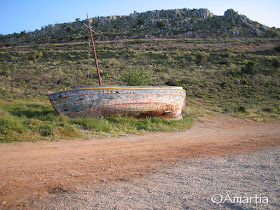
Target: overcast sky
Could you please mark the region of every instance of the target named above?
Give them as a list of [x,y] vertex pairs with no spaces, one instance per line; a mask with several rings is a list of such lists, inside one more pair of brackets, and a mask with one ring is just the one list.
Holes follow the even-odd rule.
[[8,34],[16,32],[18,33],[24,30],[29,31],[33,31],[47,25],[56,23],[73,22],[77,18],[86,19],[86,13],[88,13],[89,17],[119,15],[129,15],[135,11],[139,12],[143,12],[151,10],[190,8],[207,8],[215,15],[223,15],[226,10],[231,8],[238,12],[238,13],[246,16],[251,19],[267,26],[280,28],[280,0],[204,0],[114,0],[116,1],[110,0],[0,0],[0,34]]

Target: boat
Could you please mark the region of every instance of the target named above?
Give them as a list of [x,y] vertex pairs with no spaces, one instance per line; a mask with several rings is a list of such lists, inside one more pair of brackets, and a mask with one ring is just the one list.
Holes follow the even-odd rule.
[[48,94],[49,100],[56,111],[60,114],[70,117],[92,117],[94,118],[116,116],[131,116],[139,118],[150,117],[160,117],[172,119],[182,119],[182,111],[185,105],[186,93],[182,87],[170,86],[104,86],[101,79],[94,43],[90,21],[88,20],[88,25],[93,49],[99,82],[99,86],[83,86]]
[[186,92],[182,87],[166,86],[149,86],[151,87],[143,86],[83,86],[71,89],[49,94],[50,101],[56,111],[61,114],[71,117],[92,117],[94,118],[116,116],[131,116],[139,118],[152,117],[161,117],[166,118],[181,119],[182,110],[185,104]]

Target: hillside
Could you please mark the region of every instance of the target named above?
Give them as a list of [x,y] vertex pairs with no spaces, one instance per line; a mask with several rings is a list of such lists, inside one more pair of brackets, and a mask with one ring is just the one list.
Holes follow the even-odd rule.
[[[266,38],[279,37],[280,33],[279,29],[270,28],[253,21],[231,9],[225,11],[224,16],[216,16],[206,9],[175,9],[171,10],[161,10],[149,11],[141,13],[135,12],[127,16],[119,16],[97,17],[91,18],[93,28],[95,32],[95,36],[97,40],[114,40],[134,39],[173,38],[260,38]],[[49,25],[41,28],[41,30],[36,30],[32,32],[28,32],[24,31],[8,35],[0,35],[0,45],[4,46],[15,45],[41,43],[55,43],[86,40],[88,39],[88,32],[84,24],[87,20],[80,21],[78,17],[75,22]]]
[[[221,41],[216,39],[204,40],[139,40],[104,42],[96,42],[96,46],[102,78],[105,85],[124,85],[123,75],[127,73],[129,69],[139,69],[144,75],[150,75],[145,84],[150,85],[176,85],[183,86],[187,91],[188,103],[194,103],[215,110],[225,112],[251,114],[278,118],[280,113],[280,64],[279,51],[280,41],[263,39],[233,40]],[[0,49],[0,92],[2,98],[27,98],[42,97],[46,99],[47,90],[55,91],[55,90],[85,85],[99,85],[92,53],[88,59],[88,42],[79,43],[57,44],[47,44],[11,47]]]
[[[154,34],[164,31],[167,27],[165,23],[154,22],[157,26],[152,27],[140,21],[144,15],[161,14],[173,14],[174,10],[136,14],[124,17],[96,18],[100,21],[93,21],[96,39],[95,43],[103,85],[135,85],[160,86],[164,85],[181,86],[186,90],[187,96],[184,121],[175,122],[147,119],[135,122],[135,119],[70,119],[55,113],[48,100],[47,92],[62,89],[69,89],[76,86],[98,85],[98,81],[92,53],[88,43],[87,30],[79,19],[74,23],[56,25],[46,27],[42,30],[19,35],[10,35],[9,43],[0,49],[0,141],[7,141],[69,138],[81,137],[90,133],[97,135],[121,135],[132,132],[153,131],[160,129],[175,130],[188,127],[191,123],[194,115],[211,111],[249,118],[259,121],[280,121],[280,38],[268,38],[271,30],[258,25],[258,30],[263,37],[257,38],[248,27],[238,33],[221,33],[222,38],[194,39],[186,38],[172,39],[166,35],[164,39],[140,38],[153,29]],[[141,22],[140,29],[135,30],[136,38],[131,32],[130,37],[135,39],[120,40],[126,37],[115,36],[118,28],[110,35],[112,29],[107,25],[124,18],[132,20]],[[234,19],[236,30],[239,24],[256,24],[230,10],[222,17],[215,17],[206,10],[185,10],[196,15],[196,21],[200,20],[202,25],[212,18]],[[70,42],[71,34],[75,34],[78,28],[85,30]],[[11,36],[18,36],[17,40]],[[121,39],[111,41],[107,39]],[[215,30],[210,27],[206,30]],[[197,31],[193,35],[201,33]],[[28,42],[27,36],[31,37]],[[254,38],[243,38],[247,36]]]

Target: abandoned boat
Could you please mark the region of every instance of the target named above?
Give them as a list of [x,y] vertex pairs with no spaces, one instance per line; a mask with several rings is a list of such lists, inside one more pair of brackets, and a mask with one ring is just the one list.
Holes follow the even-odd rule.
[[71,117],[92,117],[97,118],[102,116],[106,117],[123,115],[127,116],[142,117],[155,116],[167,118],[181,119],[182,110],[185,104],[186,94],[185,90],[182,87],[166,86],[103,86],[99,70],[92,32],[90,21],[89,21],[89,26],[88,26],[91,38],[99,82],[99,86],[82,86],[71,89],[48,94],[51,103],[56,111],[61,114]]
[[79,87],[64,91],[49,94],[50,101],[54,108],[58,113],[72,117],[92,117],[97,118],[102,116],[106,117],[111,116],[117,116],[121,115],[138,117],[140,118],[150,116],[156,116],[160,117],[180,119],[182,110],[184,106],[186,93],[182,87],[159,86],[155,87],[129,86],[88,86],[84,87]]

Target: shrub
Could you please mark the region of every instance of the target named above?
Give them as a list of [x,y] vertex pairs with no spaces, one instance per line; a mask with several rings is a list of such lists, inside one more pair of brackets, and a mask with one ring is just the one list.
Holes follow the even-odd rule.
[[280,52],[280,44],[279,46],[274,48],[275,51]]
[[36,61],[41,59],[43,56],[44,55],[42,51],[38,51],[34,50],[35,51],[32,51],[29,59],[35,61],[36,63]]
[[121,64],[117,59],[113,58],[110,59],[109,58],[106,64],[106,67],[120,67],[121,65]]
[[201,65],[203,65],[207,62],[208,58],[209,55],[203,51],[203,52],[198,53],[196,56],[196,64]]
[[67,28],[67,32],[73,33],[74,31],[75,33],[75,28],[71,26],[68,26]]
[[157,27],[164,27],[165,25],[164,21],[159,21],[156,23]]
[[245,65],[246,66],[242,68],[241,71],[243,74],[255,75],[257,72],[257,66],[255,62],[254,61],[250,61]]
[[144,24],[144,20],[143,19],[138,17],[136,23],[137,21],[137,25],[141,25]]
[[135,69],[129,68],[129,70],[121,75],[123,81],[126,85],[131,86],[146,86],[150,84],[151,82],[151,78],[149,74],[148,74],[146,69],[142,68],[137,68]]
[[238,112],[245,113],[246,112],[246,108],[243,106],[239,106],[241,107],[238,107],[236,111]]
[[276,58],[272,60],[272,66],[275,68],[279,68],[280,66],[280,59],[276,59]]

